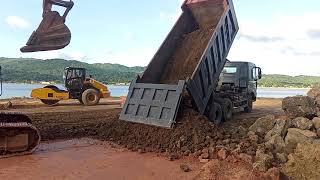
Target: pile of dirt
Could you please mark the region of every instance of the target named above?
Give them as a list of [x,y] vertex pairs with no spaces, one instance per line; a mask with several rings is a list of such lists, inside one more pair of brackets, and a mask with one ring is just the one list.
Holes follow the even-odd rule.
[[[156,152],[167,152],[178,156],[187,155],[194,153],[198,156],[209,153],[209,149],[215,152],[222,148],[232,151],[237,150],[238,153],[247,153],[253,155],[257,147],[256,142],[252,142],[246,135],[246,131],[244,127],[239,128],[235,126],[231,129],[229,124],[226,128],[222,127],[217,127],[204,116],[202,116],[190,108],[185,108],[182,113],[181,117],[177,119],[178,123],[174,129],[166,129],[140,124],[131,123],[119,120],[120,110],[112,110],[104,112],[88,112],[66,113],[44,113],[32,115],[33,122],[40,130],[43,140],[62,139],[70,138],[89,137],[97,138],[103,140],[112,141],[129,149],[134,150]],[[209,157],[202,156],[208,159]]]
[[200,29],[185,35],[184,35],[183,39],[175,52],[168,62],[168,63],[161,79],[161,83],[168,84],[176,84],[180,80],[185,80],[189,77],[191,77],[196,67],[199,62],[204,50],[206,47],[212,35],[213,29],[209,27],[209,28]]

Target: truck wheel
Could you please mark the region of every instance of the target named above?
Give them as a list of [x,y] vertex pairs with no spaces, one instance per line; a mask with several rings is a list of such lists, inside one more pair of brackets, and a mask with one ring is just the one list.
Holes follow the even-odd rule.
[[41,102],[47,105],[51,106],[55,105],[60,101],[58,100],[49,100],[41,99]]
[[84,91],[82,95],[82,100],[84,105],[90,106],[97,105],[99,103],[100,97],[99,92],[97,90],[93,89],[88,89]]
[[211,107],[210,109],[209,116],[209,120],[215,124],[218,125],[220,125],[222,121],[222,110],[220,104],[213,102]]
[[231,120],[233,115],[233,107],[234,109],[232,101],[228,98],[224,98],[224,105],[223,110],[224,118],[227,122],[227,120]]
[[253,101],[251,95],[248,100],[247,105],[244,109],[244,112],[249,113],[253,112],[252,111],[253,105]]
[[232,101],[228,98],[215,98],[215,101],[220,104],[221,108],[222,108],[222,112],[223,116],[222,118],[224,121],[231,120],[233,115],[233,105]]

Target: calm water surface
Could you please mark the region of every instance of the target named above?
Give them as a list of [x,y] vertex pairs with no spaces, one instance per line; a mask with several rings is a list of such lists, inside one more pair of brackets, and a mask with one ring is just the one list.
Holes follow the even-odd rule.
[[[22,84],[8,83],[4,83],[3,86],[3,93],[1,97],[1,99],[3,99],[15,97],[30,97],[31,90],[35,88],[39,88],[44,87],[44,85],[38,84]],[[276,88],[259,88],[258,91],[258,95],[259,97],[272,98],[283,98],[289,96],[302,95],[306,95],[308,91],[308,89],[296,89]],[[109,89],[111,90],[112,96],[118,97],[119,96],[126,96],[128,92],[128,86],[116,86],[108,85]],[[61,84],[62,85],[57,85],[59,88],[64,89],[63,85]]]

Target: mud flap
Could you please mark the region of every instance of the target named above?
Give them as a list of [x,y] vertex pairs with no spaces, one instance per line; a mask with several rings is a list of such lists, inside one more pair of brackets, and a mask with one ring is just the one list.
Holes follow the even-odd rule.
[[175,123],[176,118],[182,97],[182,93],[185,85],[185,81],[179,81],[178,85],[154,84],[136,83],[136,81],[131,83],[127,99],[120,115],[120,119],[126,121],[151,125],[167,128],[172,128]]
[[21,52],[34,52],[41,51],[56,50],[61,49],[65,47],[70,43],[71,37],[71,33],[69,29],[65,24],[65,20],[58,12],[54,11],[49,11],[51,12],[46,13],[44,17],[37,30],[33,32],[25,46],[21,48]]

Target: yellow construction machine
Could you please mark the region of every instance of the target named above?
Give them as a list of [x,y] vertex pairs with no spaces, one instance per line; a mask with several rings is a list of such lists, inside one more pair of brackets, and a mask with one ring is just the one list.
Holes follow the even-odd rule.
[[64,73],[64,83],[67,90],[62,90],[57,87],[52,85],[46,86],[43,88],[33,89],[31,93],[31,97],[41,100],[44,104],[51,105],[56,105],[59,101],[63,100],[74,99],[78,99],[80,103],[89,106],[98,105],[100,98],[109,98],[111,94],[107,86],[91,77],[86,77],[86,69],[84,68],[66,67]]

